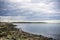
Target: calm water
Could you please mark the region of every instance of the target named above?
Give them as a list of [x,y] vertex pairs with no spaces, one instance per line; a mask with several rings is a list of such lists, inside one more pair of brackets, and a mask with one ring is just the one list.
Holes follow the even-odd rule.
[[55,39],[60,40],[60,24],[47,24],[35,23],[13,23],[17,25],[18,26],[15,28],[19,28],[20,30],[20,28],[24,31],[35,34],[42,35],[47,37],[51,37]]

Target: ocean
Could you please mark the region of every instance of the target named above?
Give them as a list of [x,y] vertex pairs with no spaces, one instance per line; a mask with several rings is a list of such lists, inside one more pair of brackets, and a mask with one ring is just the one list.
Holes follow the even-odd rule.
[[57,40],[60,40],[60,24],[58,23],[14,23],[16,26],[17,24],[16,28],[21,29],[26,32],[39,35],[42,35],[46,37],[53,38]]

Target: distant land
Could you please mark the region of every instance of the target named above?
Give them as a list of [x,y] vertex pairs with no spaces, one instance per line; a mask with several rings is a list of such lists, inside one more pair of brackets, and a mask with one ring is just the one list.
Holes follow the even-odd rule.
[[2,19],[0,22],[8,22],[19,23],[60,23],[60,20],[48,20],[36,21],[26,21],[14,20],[6,20],[2,21]]

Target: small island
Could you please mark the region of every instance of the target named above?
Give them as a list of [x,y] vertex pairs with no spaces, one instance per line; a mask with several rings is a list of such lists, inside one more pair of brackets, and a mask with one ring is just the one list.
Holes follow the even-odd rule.
[[42,35],[30,34],[32,33],[24,32],[24,31],[20,29],[20,30],[14,27],[18,25],[14,25],[11,23],[0,22],[0,40],[54,40],[56,39],[46,37]]

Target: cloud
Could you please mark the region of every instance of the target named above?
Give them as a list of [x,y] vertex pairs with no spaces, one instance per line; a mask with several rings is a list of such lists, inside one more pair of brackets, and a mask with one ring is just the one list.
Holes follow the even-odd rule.
[[0,16],[0,21],[7,22],[11,21],[9,22],[17,21],[15,22],[21,21],[25,21],[26,19],[26,17],[24,16]]
[[9,2],[15,2],[13,3],[20,2],[31,2],[31,0],[9,0]]
[[[58,9],[58,2],[52,1],[52,0],[37,0],[40,1],[40,2],[37,3],[31,3],[32,1],[36,1],[37,2],[36,0],[9,0],[9,1],[7,0],[8,2],[13,2],[10,7],[12,8],[11,10],[13,9],[16,10],[16,9],[23,9],[23,10],[32,10],[33,12],[43,12],[43,13],[60,13],[60,11],[58,11],[59,9]],[[16,5],[14,6],[14,5],[12,5],[14,2],[16,2]],[[9,6],[7,8],[9,8]],[[43,1],[43,2],[42,2]],[[20,4],[20,5],[19,5]],[[10,9],[9,10],[10,10]]]
[[32,10],[33,11],[38,12],[51,13],[60,13],[60,12],[58,12],[54,9],[55,5],[56,7],[55,2],[52,2],[47,4],[45,3],[26,3],[22,4],[20,8],[24,8],[28,10]]
[[[1,13],[2,15],[6,15],[6,16],[22,16],[22,17],[26,17],[26,18],[23,18],[24,21],[26,19],[26,20],[41,20],[41,19],[60,19],[59,17],[60,17],[60,10],[58,5],[60,4],[57,2],[56,1],[52,1],[52,0],[51,1],[50,0],[47,1],[47,0],[42,0],[40,1],[40,0],[38,0],[38,1],[34,0],[34,2],[32,2],[33,0],[15,0],[15,3],[14,0],[10,0],[10,1],[7,0],[6,2],[4,8],[3,7]],[[8,2],[7,2],[8,1]],[[36,1],[36,2],[35,1]],[[38,2],[39,1],[39,2]]]

